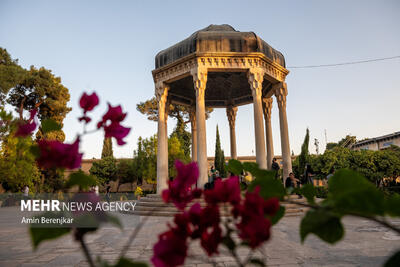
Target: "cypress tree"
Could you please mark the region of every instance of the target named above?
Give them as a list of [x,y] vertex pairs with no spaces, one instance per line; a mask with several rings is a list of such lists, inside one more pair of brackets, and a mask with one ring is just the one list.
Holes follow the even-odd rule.
[[225,161],[224,150],[222,150],[221,157],[221,161],[220,165],[221,167],[220,173],[220,177],[226,177]]
[[299,159],[299,163],[298,174],[301,175],[304,173],[306,164],[309,160],[309,129],[307,128],[305,137],[301,148],[301,152],[298,158]]
[[113,153],[112,142],[111,138],[104,138],[103,145],[103,147],[101,157],[102,159],[106,157],[113,157]]
[[222,174],[222,170],[223,166],[221,166],[222,158],[222,152],[221,148],[219,132],[218,126],[217,124],[216,133],[216,139],[215,154],[214,165],[215,169],[219,171],[220,177]]

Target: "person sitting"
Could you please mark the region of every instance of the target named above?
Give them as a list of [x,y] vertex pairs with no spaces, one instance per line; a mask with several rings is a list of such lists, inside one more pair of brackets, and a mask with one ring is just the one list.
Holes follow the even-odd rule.
[[285,183],[286,188],[294,188],[299,187],[300,183],[300,180],[296,178],[295,177],[293,172],[292,172],[288,175],[290,176],[286,178]]
[[[287,189],[292,188],[292,189],[296,188],[300,188],[301,183],[300,180],[295,177],[293,172],[291,172],[285,181],[285,185]],[[297,191],[298,198],[302,198],[301,194],[298,192]]]

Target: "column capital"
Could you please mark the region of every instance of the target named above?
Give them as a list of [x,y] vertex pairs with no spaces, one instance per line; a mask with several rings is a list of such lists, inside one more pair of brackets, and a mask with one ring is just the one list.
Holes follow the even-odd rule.
[[156,99],[158,102],[162,102],[165,104],[167,101],[167,99],[169,87],[170,86],[163,82],[157,82],[155,85],[155,93]]
[[259,68],[250,68],[247,73],[247,75],[248,81],[250,85],[250,89],[252,90],[253,98],[260,97],[261,97],[262,93],[262,85],[264,78],[265,71],[263,69]]
[[282,108],[286,109],[286,98],[288,94],[286,82],[282,82],[275,85],[274,84],[275,96],[277,100],[279,109],[283,109]]
[[196,93],[198,92],[202,94],[204,94],[205,88],[206,90],[207,76],[208,74],[207,69],[197,67],[191,70],[191,74],[193,78],[194,86]]
[[157,82],[156,84],[155,93],[158,106],[158,112],[159,120],[167,122],[169,111],[169,107],[168,94],[169,86],[165,83],[161,82]]
[[264,116],[266,121],[271,121],[271,113],[273,102],[273,98],[271,97],[269,98],[264,98],[262,99],[263,103],[263,108]]
[[226,113],[228,118],[229,124],[231,128],[235,128],[235,124],[236,116],[238,108],[235,106],[228,106],[226,109]]

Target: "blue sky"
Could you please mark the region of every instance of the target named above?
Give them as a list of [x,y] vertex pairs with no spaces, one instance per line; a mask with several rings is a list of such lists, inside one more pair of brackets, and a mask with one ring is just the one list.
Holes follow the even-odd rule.
[[[121,104],[128,114],[125,124],[133,128],[124,147],[113,146],[116,157],[131,157],[139,136],[148,137],[156,133],[158,126],[136,111],[136,104],[154,96],[154,86],[151,74],[156,53],[187,37],[195,31],[211,24],[229,24],[239,31],[253,31],[275,48],[283,53],[289,66],[335,63],[400,55],[400,1],[388,1],[199,1],[36,1],[0,0],[0,46],[5,48],[25,67],[33,66],[50,68],[56,76],[60,76],[64,85],[70,90],[72,112],[66,117],[64,130],[70,142],[82,128],[76,119],[79,115],[78,100],[83,91],[95,91],[101,96],[101,105],[95,109],[94,116],[100,117],[106,109],[106,103]],[[400,130],[399,102],[400,98],[400,59],[371,63],[338,67],[311,69],[291,69],[287,77],[288,91],[287,109],[291,147],[295,154],[299,153],[307,126],[310,130],[311,138],[310,150],[315,153],[314,138],[319,139],[321,151],[325,145],[324,131],[326,128],[328,142],[337,141],[347,134],[356,135],[359,139],[391,133]],[[251,105],[239,107],[236,124],[238,155],[254,155],[253,109]],[[208,155],[214,155],[216,125],[218,124],[225,154],[229,155],[229,127],[224,109],[216,109],[207,122]],[[96,133],[84,138],[81,148],[85,158],[100,157],[102,145],[102,133]],[[281,154],[277,103],[274,101],[272,117],[275,154]],[[172,131],[176,121],[169,119],[168,130]]]

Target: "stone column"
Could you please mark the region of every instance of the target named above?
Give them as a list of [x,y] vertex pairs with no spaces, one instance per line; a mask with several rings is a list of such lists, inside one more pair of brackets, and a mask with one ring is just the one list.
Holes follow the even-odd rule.
[[271,112],[273,100],[272,98],[263,98],[263,107],[265,124],[266,138],[267,159],[267,166],[268,170],[271,170],[272,160],[274,156],[273,140],[272,135],[271,116]]
[[236,139],[235,126],[236,115],[237,113],[238,108],[233,106],[228,106],[226,110],[227,115],[229,123],[230,129],[230,146],[231,158],[233,159],[237,159]]
[[207,79],[207,69],[197,68],[193,69],[191,73],[193,77],[194,87],[196,94],[196,112],[197,134],[197,159],[199,170],[199,178],[197,184],[198,188],[203,188],[204,184],[208,182],[208,168],[207,155],[206,132],[205,107],[205,94]]
[[197,161],[197,135],[196,116],[196,109],[193,105],[190,110],[189,114],[191,125],[192,144],[191,147],[192,157],[192,161]]
[[[165,145],[165,151],[167,151],[167,157],[168,155],[168,131],[167,124],[169,112],[170,100],[169,101],[167,97],[167,100],[165,106],[164,120],[165,126],[165,132],[166,140],[167,140],[164,145]],[[167,169],[167,182],[169,179],[168,166]]]
[[167,184],[168,178],[168,142],[166,126],[166,117],[168,116],[166,113],[166,109],[168,90],[168,86],[164,83],[156,83],[156,96],[158,104],[158,133],[157,140],[158,138],[157,157],[157,194],[161,194],[164,189],[168,188]]
[[289,174],[292,170],[292,165],[290,151],[289,137],[288,130],[288,126],[286,110],[286,97],[288,93],[287,90],[287,86],[284,82],[276,85],[275,94],[278,103],[279,111],[280,129],[281,141],[281,145],[283,164],[283,179],[289,176]]
[[248,79],[252,93],[253,99],[254,114],[255,136],[256,157],[256,161],[261,169],[266,169],[267,167],[266,161],[265,144],[264,133],[263,120],[262,115],[263,117],[262,102],[262,85],[264,73],[263,69],[251,68],[248,72]]

